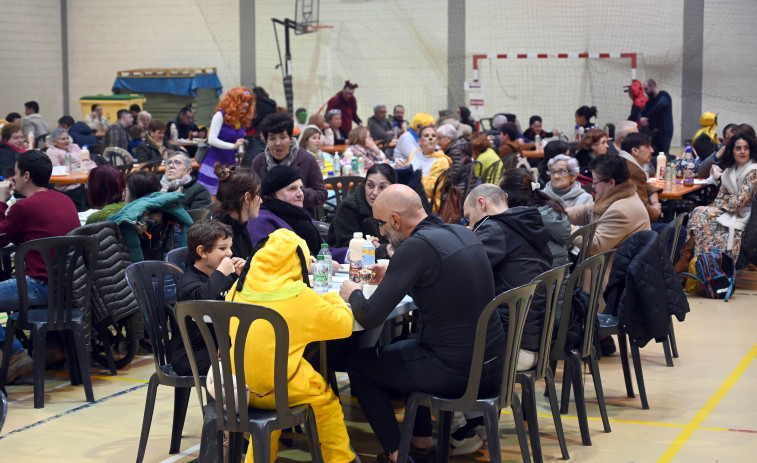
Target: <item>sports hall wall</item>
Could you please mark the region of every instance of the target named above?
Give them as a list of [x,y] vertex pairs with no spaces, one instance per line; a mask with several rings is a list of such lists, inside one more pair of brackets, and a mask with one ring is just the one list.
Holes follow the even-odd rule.
[[[473,81],[473,54],[560,53],[636,53],[638,79],[652,78],[673,97],[676,130],[673,145],[692,135],[681,133],[681,118],[698,119],[699,114],[682,114],[683,55],[692,45],[684,42],[684,15],[689,0],[620,2],[608,0],[581,3],[557,1],[465,0],[320,0],[320,22],[335,28],[292,37],[294,104],[315,111],[349,79],[360,84],[357,93],[360,117],[367,118],[374,103],[404,104],[410,116],[418,111],[435,112],[449,106],[447,89],[451,75],[465,75],[464,81]],[[294,0],[254,0],[254,15],[240,20],[239,0],[0,0],[0,68],[0,117],[11,111],[22,112],[24,100],[37,99],[48,122],[64,114],[62,87],[61,3],[67,8],[69,82],[69,113],[77,115],[79,96],[109,92],[117,70],[156,67],[215,66],[225,90],[244,82],[254,82],[265,88],[282,107],[285,102],[275,38],[271,18],[294,18]],[[546,128],[572,133],[574,110],[584,104],[598,106],[600,126],[627,118],[631,102],[621,88],[632,78],[629,59],[507,59],[481,59],[478,78],[482,82],[483,116],[503,111],[516,113],[524,125],[531,114],[541,114]],[[751,50],[757,42],[757,31],[750,22],[757,14],[757,2],[750,0],[704,0],[702,62],[702,110],[718,112],[720,126],[730,122],[756,122],[757,96],[750,85],[757,72],[757,57]],[[254,48],[254,76],[240,76],[240,56]],[[448,58],[449,23],[458,25],[452,33],[453,46],[464,40],[465,57]],[[453,103],[466,105],[469,94],[460,90],[461,79],[452,79]],[[254,28],[255,42],[240,44],[240,28]],[[283,29],[278,29],[282,53],[284,44]]]

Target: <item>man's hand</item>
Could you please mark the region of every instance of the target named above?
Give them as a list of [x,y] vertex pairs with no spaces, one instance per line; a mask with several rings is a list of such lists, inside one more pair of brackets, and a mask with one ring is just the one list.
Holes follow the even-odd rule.
[[362,291],[363,283],[356,283],[348,279],[343,282],[340,288],[339,295],[345,302],[349,302],[349,298],[352,293],[356,290],[361,289]]
[[231,258],[225,257],[221,262],[216,270],[222,272],[225,276],[229,276],[230,274],[235,272],[235,266],[233,261]]
[[10,199],[12,195],[11,190],[11,186],[12,186],[10,181],[3,181],[1,182],[0,183],[0,201],[5,202],[6,202]]
[[232,256],[231,261],[234,267],[234,271],[238,277],[240,275],[246,263],[246,260],[242,258],[238,257],[233,257]]
[[373,264],[366,267],[367,270],[371,270],[375,273],[374,284],[379,284],[384,277],[388,266],[389,265],[381,263],[383,264]]
[[644,127],[648,126],[649,124],[648,118],[644,117],[641,117],[639,120],[640,125]]

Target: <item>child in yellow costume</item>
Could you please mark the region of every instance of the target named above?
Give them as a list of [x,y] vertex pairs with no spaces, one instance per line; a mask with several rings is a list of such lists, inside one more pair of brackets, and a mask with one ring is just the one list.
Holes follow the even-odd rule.
[[[305,346],[311,342],[344,338],[352,334],[354,321],[353,314],[342,299],[335,293],[319,295],[303,281],[302,264],[297,252],[299,246],[307,260],[309,256],[307,244],[290,230],[280,229],[271,233],[266,244],[255,253],[241,291],[237,291],[235,286],[226,297],[227,301],[240,302],[266,306],[280,313],[288,324],[290,341],[287,374],[289,379],[288,390],[290,405],[310,404],[314,411],[324,461],[331,463],[352,462],[356,456],[351,449],[341,406],[336,396],[323,378],[303,357]],[[257,321],[251,326],[246,342],[249,347],[245,354],[245,379],[250,391],[250,407],[275,410],[274,393],[260,397],[256,393],[263,395],[273,390],[274,340],[273,328],[267,322]],[[272,462],[276,459],[280,431],[272,434]],[[232,341],[236,336],[238,322],[232,318],[230,329]],[[253,462],[252,448],[250,443],[246,463]]]

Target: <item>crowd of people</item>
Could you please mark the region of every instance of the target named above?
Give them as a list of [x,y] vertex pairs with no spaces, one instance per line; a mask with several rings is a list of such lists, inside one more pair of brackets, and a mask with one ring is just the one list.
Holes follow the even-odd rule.
[[[354,459],[339,403],[330,387],[303,356],[307,343],[351,337],[354,319],[367,329],[379,327],[406,294],[412,295],[420,322],[414,335],[387,345],[352,352],[344,359],[352,390],[385,452],[378,461],[396,461],[400,434],[391,402],[392,393],[419,390],[453,397],[461,394],[467,384],[478,318],[493,296],[526,283],[547,270],[568,264],[572,247],[589,247],[590,256],[615,248],[635,232],[653,229],[661,218],[660,190],[648,182],[654,152],[669,153],[673,127],[670,96],[651,80],[631,84],[632,116],[609,132],[597,127],[598,108],[583,105],[575,113],[577,141],[567,142],[558,131],[544,132],[541,116],[530,116],[528,129],[522,132],[515,114],[495,114],[488,129],[471,119],[467,107],[441,111],[438,118],[421,111],[406,122],[404,105],[395,105],[389,117],[386,103],[376,104],[365,126],[358,114],[355,83],[348,81],[328,102],[322,115],[299,108],[293,117],[280,109],[262,88],[233,87],[221,100],[207,127],[207,151],[194,172],[191,153],[165,136],[175,130],[182,139],[202,135],[190,106],[181,109],[167,125],[139,107],[119,110],[116,121],[109,122],[97,104],[81,123],[65,115],[53,131],[40,116],[37,102],[27,102],[26,118],[9,113],[1,130],[0,173],[10,181],[0,183],[0,245],[65,234],[80,225],[77,210],[96,209],[87,222],[109,220],[118,224],[135,261],[148,258],[137,223],[156,210],[169,218],[172,247],[188,246],[190,261],[179,286],[178,300],[223,299],[266,305],[283,314],[290,328],[290,404],[308,403],[313,406],[326,462],[348,462]],[[717,248],[737,259],[757,184],[757,141],[751,125],[727,125],[720,144],[714,119],[708,114],[694,140],[695,154],[711,167],[702,173],[718,191],[713,203],[693,210],[681,259],[687,269],[691,258]],[[356,231],[376,238],[376,258],[391,260],[371,267],[379,284],[372,296],[366,297],[361,283],[345,281],[337,294],[315,294],[302,270],[325,244],[331,247],[335,262],[346,262],[347,246]],[[365,179],[335,210],[324,234],[318,213],[330,195],[323,180],[330,166],[319,167],[318,151],[332,144],[348,144],[344,154],[365,159]],[[94,133],[102,133],[103,146],[125,149],[139,162],[163,162],[166,172],[159,176],[143,169],[125,176],[114,166],[81,158],[81,143],[90,144]],[[508,313],[502,307],[488,323],[481,389],[496,389],[501,374]],[[538,291],[527,318],[517,370],[534,367],[546,300]],[[433,460],[434,450],[429,409],[421,408],[417,415],[410,453],[416,462]],[[453,454],[478,450],[485,436],[479,433],[482,418],[471,415],[452,435]],[[87,187],[49,183],[53,167],[65,164],[90,173]],[[30,297],[45,301],[47,276],[39,262],[29,262],[25,270]],[[30,372],[31,360],[17,340],[9,357],[9,384]],[[455,188],[469,193],[459,203],[461,223],[446,223],[436,214]],[[190,343],[203,372],[209,367],[209,356],[196,327],[190,329]],[[191,373],[183,343],[174,341],[171,358],[178,374]],[[18,303],[16,280],[0,281],[0,297],[10,309]],[[591,242],[570,243],[569,238],[578,227],[599,222]],[[251,391],[269,391],[272,378],[257,375],[246,379]],[[194,223],[187,211],[207,208],[217,201],[212,218]],[[472,162],[495,174],[469,182]],[[265,408],[274,406],[270,395],[252,394],[251,404]],[[271,341],[268,333],[254,331],[256,348]],[[303,317],[298,296],[309,306],[308,317]],[[541,157],[521,158],[523,151],[541,152]],[[0,345],[8,334],[0,326]]]

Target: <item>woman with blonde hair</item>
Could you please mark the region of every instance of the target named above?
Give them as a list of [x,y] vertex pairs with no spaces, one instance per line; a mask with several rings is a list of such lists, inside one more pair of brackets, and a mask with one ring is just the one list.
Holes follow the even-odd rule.
[[236,151],[245,144],[245,127],[250,124],[254,111],[254,98],[251,92],[245,87],[235,87],[226,94],[219,104],[211,121],[208,137],[209,149],[198,172],[198,182],[209,190],[214,199],[218,188],[218,178],[214,171],[214,164],[219,163],[226,165],[236,165]]
[[349,151],[355,157],[362,156],[364,160],[366,170],[370,169],[374,164],[385,162],[386,157],[382,151],[378,148],[369,132],[367,128],[363,126],[357,126],[350,131],[348,138],[349,146],[345,152],[345,157]]

